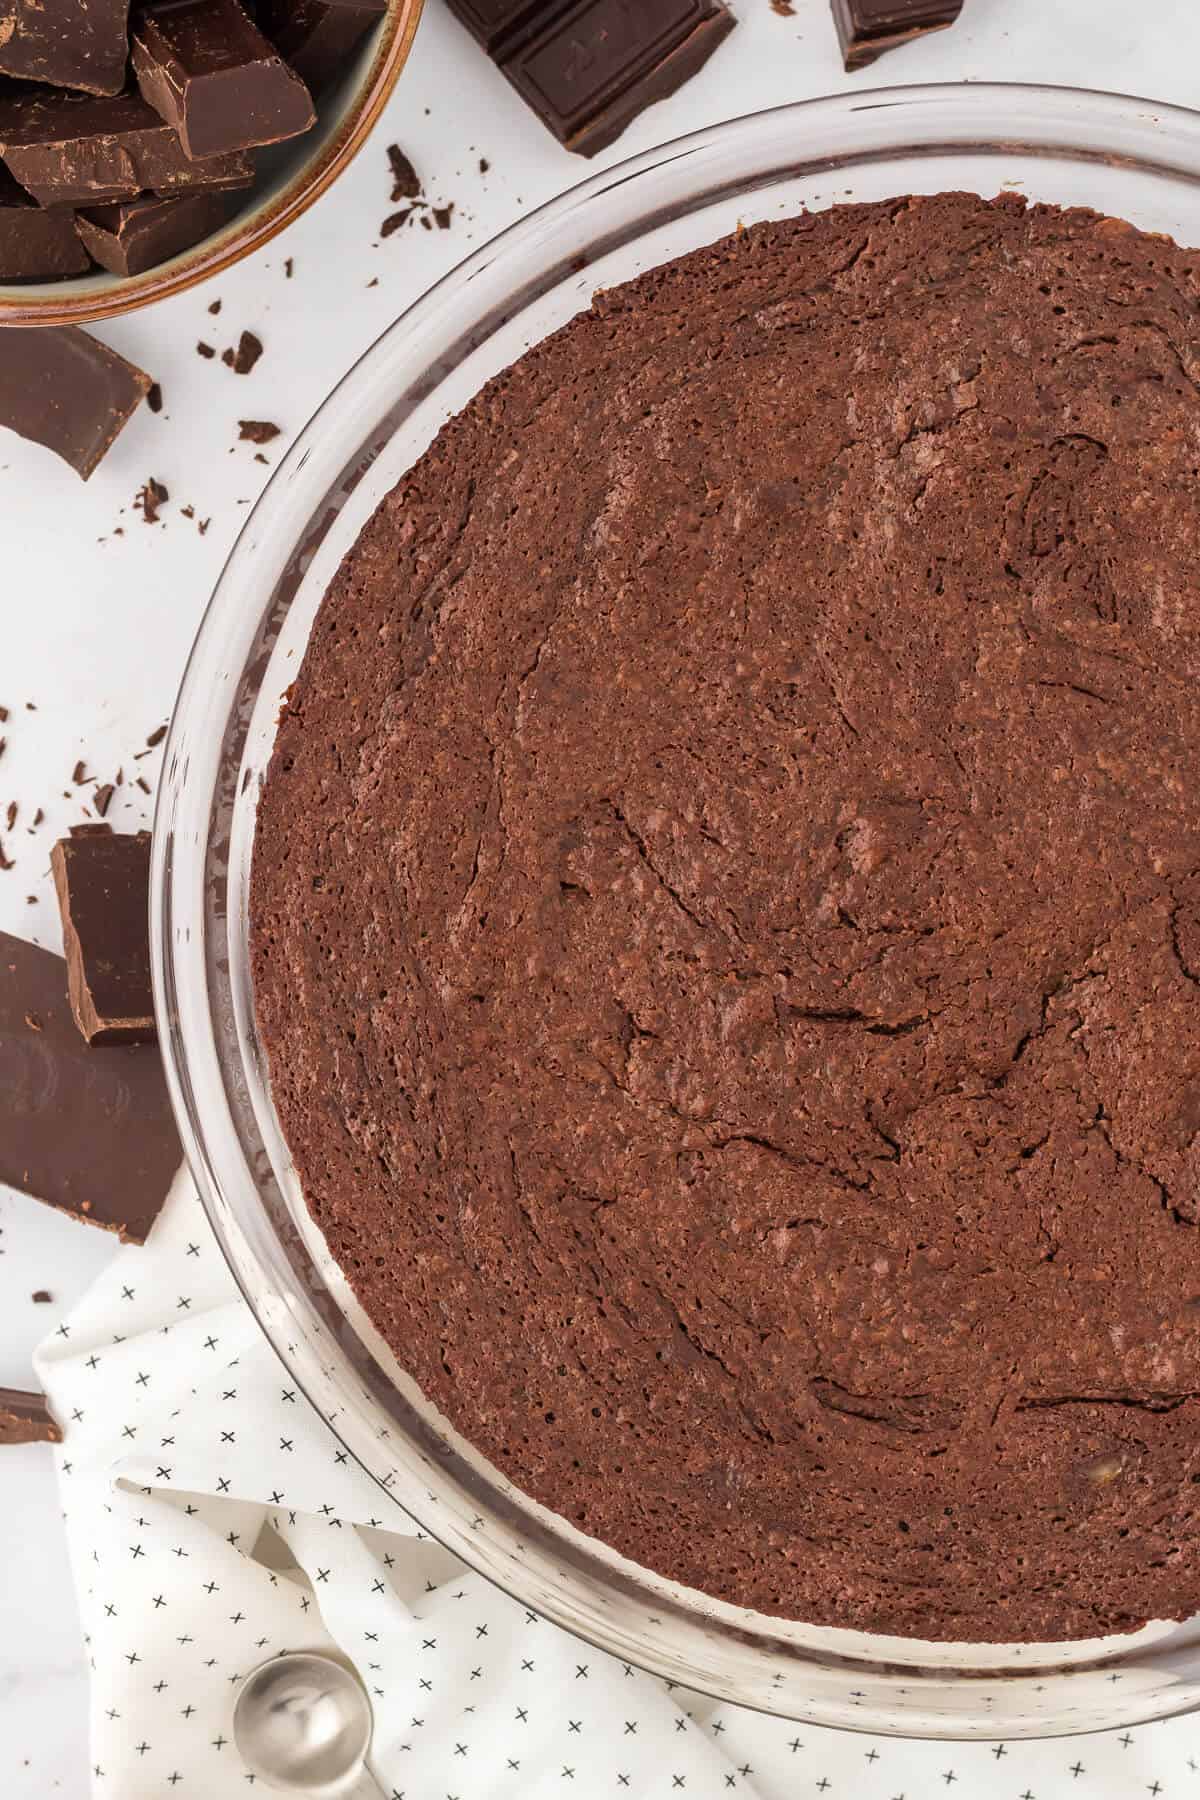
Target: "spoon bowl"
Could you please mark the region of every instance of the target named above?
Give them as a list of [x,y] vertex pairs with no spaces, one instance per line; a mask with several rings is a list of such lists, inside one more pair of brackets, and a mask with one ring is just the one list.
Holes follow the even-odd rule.
[[236,1745],[248,1769],[275,1791],[310,1796],[312,1800],[335,1800],[348,1794],[361,1776],[373,1729],[372,1707],[360,1682],[344,1665],[327,1655],[294,1652],[276,1657],[253,1670],[242,1685],[235,1702],[233,1732]]

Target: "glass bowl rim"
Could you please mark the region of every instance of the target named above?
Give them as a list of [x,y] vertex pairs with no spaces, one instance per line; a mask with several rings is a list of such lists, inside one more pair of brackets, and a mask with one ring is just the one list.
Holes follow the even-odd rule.
[[[897,135],[873,160],[926,152],[1039,153],[1126,165],[1141,172],[1200,185],[1200,112],[1120,94],[1033,83],[939,83],[855,90],[775,107],[701,129],[593,174],[524,216],[468,256],[398,317],[346,372],[298,436],[242,526],[214,590],[189,658],[169,734],[155,822],[151,893],[152,964],[164,1062],[185,1150],[214,1233],[263,1333],[307,1393],[309,1385],[245,1284],[228,1235],[206,1151],[206,1123],[197,1111],[188,1069],[189,1050],[176,1005],[181,980],[207,980],[202,931],[174,931],[174,903],[183,898],[172,852],[177,813],[191,801],[191,827],[204,827],[188,789],[188,729],[205,710],[201,657],[223,625],[222,610],[238,567],[253,555],[258,520],[284,512],[290,479],[303,471],[332,411],[368,390],[377,366],[404,337],[419,339],[423,327],[470,292],[473,281],[519,264],[527,248],[567,227],[589,204],[694,153],[798,119],[816,123],[821,114],[892,109],[899,125],[933,107],[935,123],[916,140]],[[1067,125],[1071,107],[1085,110],[1093,135],[1106,124],[1156,128],[1171,137],[1179,161],[1163,161],[1105,149],[1103,142],[1077,143],[1070,137],[936,137],[936,108],[964,104],[972,110],[1042,108]],[[1000,1730],[941,1731],[945,1737],[1054,1736],[1148,1721],[1200,1706],[1200,1677],[1189,1673],[1188,1697],[1089,1723],[1035,1730],[992,1716]],[[926,1725],[895,1720],[833,1718],[788,1709],[775,1715],[877,1733],[930,1735]],[[588,1629],[538,1600],[539,1609],[575,1635],[612,1654],[625,1654],[594,1625]],[[653,228],[663,216],[648,208],[625,231],[596,239],[596,256]],[[556,265],[510,293],[512,313],[552,286],[566,265]],[[804,168],[852,166],[872,159],[850,151],[839,157],[809,159]],[[481,342],[508,317],[493,309],[473,340],[464,332],[455,347]],[[950,1688],[976,1673],[965,1668],[932,1671]],[[773,1711],[771,1704],[722,1693],[729,1703]],[[520,1600],[528,1596],[486,1567],[482,1572]],[[668,1673],[659,1651],[645,1653],[641,1665]],[[346,492],[365,465],[360,461],[341,471]],[[446,1542],[445,1533],[410,1507],[424,1529]],[[473,1559],[457,1537],[450,1546],[470,1564]],[[426,393],[447,373],[435,366]],[[1063,1673],[1084,1675],[1092,1665],[1080,1663]],[[371,1472],[358,1448],[343,1438],[352,1454]],[[208,828],[212,826],[215,795],[209,793]],[[756,1623],[781,1623],[746,1614]]]

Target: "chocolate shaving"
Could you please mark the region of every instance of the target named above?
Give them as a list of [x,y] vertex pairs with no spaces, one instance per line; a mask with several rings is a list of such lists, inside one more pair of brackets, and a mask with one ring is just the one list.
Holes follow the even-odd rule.
[[97,788],[93,801],[96,811],[102,818],[106,815],[115,790],[115,783],[109,782]]
[[151,476],[137,494],[133,502],[135,509],[140,508],[145,523],[149,525],[159,523],[159,508],[169,500],[169,492],[165,485]]
[[413,199],[420,195],[423,186],[410,159],[396,144],[390,144],[386,152],[391,169],[393,183],[391,197],[393,202],[404,199]]
[[243,330],[236,349],[228,348],[222,353],[221,361],[239,375],[249,374],[263,353],[264,346],[259,338],[253,333]]
[[260,445],[269,442],[280,434],[280,427],[268,421],[250,420],[239,420],[239,441],[247,441]]

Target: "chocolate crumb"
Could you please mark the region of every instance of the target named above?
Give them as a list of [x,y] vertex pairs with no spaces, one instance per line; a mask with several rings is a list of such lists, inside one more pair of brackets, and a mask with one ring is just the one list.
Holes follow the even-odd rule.
[[205,535],[211,522],[211,518],[206,518],[198,523],[198,530],[200,535]]
[[7,806],[6,812],[7,828],[10,832],[14,827],[18,812],[18,804],[14,801],[10,801]]
[[412,215],[413,208],[409,207],[397,211],[388,216],[380,225],[379,232],[381,239],[385,239],[391,236],[405,224]]
[[2,756],[6,747],[7,740],[4,737],[0,737],[0,756]]
[[254,460],[259,463],[270,466],[268,459],[260,451],[255,453]]
[[215,349],[210,345],[202,341],[198,341],[196,346],[197,354],[206,359],[213,359],[216,354]]
[[386,152],[391,169],[393,183],[391,197],[392,201],[416,198],[421,192],[422,184],[411,161],[398,145],[390,144]]
[[72,772],[71,779],[74,785],[78,786],[84,784],[87,779],[86,770],[86,763],[83,759],[79,759],[74,765]]
[[37,710],[36,704],[28,701],[24,703],[25,707],[25,710],[32,712]]
[[123,767],[119,767],[114,777],[114,785],[118,787],[124,785]]
[[378,276],[376,276],[369,282],[366,285],[368,289],[379,286]]
[[101,819],[106,815],[115,790],[115,783],[109,782],[97,788],[94,798],[94,806]]
[[253,333],[243,330],[236,349],[228,348],[222,353],[222,362],[240,376],[250,373],[263,353],[264,346],[259,338]]
[[32,1302],[36,1304],[47,1304],[52,1302],[52,1295],[48,1290],[40,1289],[33,1292],[31,1296]]
[[210,303],[207,310],[210,314],[215,316],[221,312],[222,302],[219,297]]
[[45,817],[44,810],[39,806],[36,810],[33,819],[33,826],[35,827],[39,825],[43,822]]
[[488,159],[480,157],[479,162],[479,171],[481,175],[486,175],[489,171],[491,165]]
[[270,441],[280,434],[280,428],[275,424],[268,421],[250,420],[239,420],[239,441],[247,441],[261,445]]
[[152,792],[151,785],[147,783],[143,777],[139,776],[136,781],[136,785],[147,794]]
[[292,279],[294,268],[294,259],[290,256],[285,259],[284,266],[285,278]]
[[189,520],[195,518],[195,507],[190,503],[181,508],[181,515]]
[[0,872],[7,872],[16,866],[15,861],[7,857],[2,845],[0,845]]
[[168,725],[164,722],[150,734],[145,741],[147,749],[152,749],[162,742],[167,733]]
[[26,896],[26,903],[29,905],[34,905],[38,904],[38,896],[30,894]]
[[784,17],[791,17],[796,16],[792,0],[770,0],[771,8],[777,15]]
[[169,500],[169,492],[166,486],[151,476],[135,496],[133,504],[142,511],[144,522],[150,526],[159,522],[159,508]]
[[161,413],[163,405],[162,389],[159,383],[153,382],[147,392],[146,401],[149,408],[155,414]]
[[6,722],[9,716],[8,708],[0,706],[0,723]]
[[454,207],[454,202],[446,205],[433,208],[433,216],[439,230],[445,230],[450,228]]

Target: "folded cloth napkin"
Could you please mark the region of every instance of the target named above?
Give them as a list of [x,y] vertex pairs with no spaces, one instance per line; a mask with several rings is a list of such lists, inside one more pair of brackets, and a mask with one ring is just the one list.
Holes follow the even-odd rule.
[[787,1800],[852,1792],[857,1800],[921,1800],[956,1789],[974,1800],[1088,1800],[1200,1794],[1200,1727],[1186,1719],[1091,1738],[969,1745],[878,1739],[785,1723],[688,1693],[586,1646],[505,1596],[429,1540],[356,1464],[294,1386],[233,1286],[191,1185],[182,1176],[145,1247],[126,1246],[81,1303],[38,1350],[37,1367],[65,1433],[58,1460],[65,1517],[91,1664],[92,1794],[112,1800],[225,1800],[254,1782],[231,1742],[232,1701],[242,1675],[280,1650],[338,1649],[354,1662],[373,1700],[376,1726],[370,1767],[387,1800],[598,1800],[599,1795],[641,1800]]

